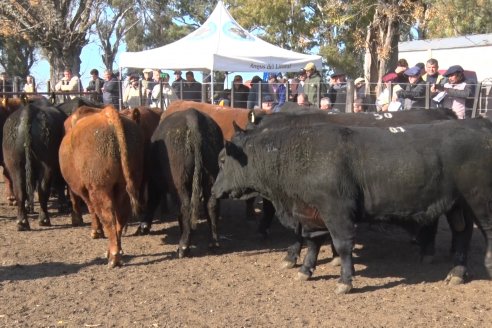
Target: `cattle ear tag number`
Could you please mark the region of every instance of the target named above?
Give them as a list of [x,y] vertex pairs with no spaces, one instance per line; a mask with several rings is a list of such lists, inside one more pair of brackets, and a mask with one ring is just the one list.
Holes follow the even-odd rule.
[[401,133],[405,132],[405,129],[404,128],[400,126],[401,127],[390,127],[388,128],[390,132],[395,133]]
[[376,120],[380,120],[384,118],[393,118],[393,115],[390,113],[378,114],[380,113],[375,113],[374,116]]

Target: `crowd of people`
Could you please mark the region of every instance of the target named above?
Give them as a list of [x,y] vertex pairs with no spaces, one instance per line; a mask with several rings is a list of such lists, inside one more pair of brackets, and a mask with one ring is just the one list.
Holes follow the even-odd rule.
[[[169,74],[157,69],[145,68],[141,74],[130,74],[121,82],[113,72],[105,70],[102,79],[97,69],[92,69],[90,73],[91,77],[87,87],[83,90],[81,80],[68,69],[64,69],[63,78],[54,86],[54,90],[61,93],[60,101],[74,98],[82,91],[88,93],[93,101],[114,105],[119,108],[120,94],[124,108],[134,108],[142,105],[151,107],[166,108],[172,100],[179,99],[197,101],[213,101],[222,105],[251,109],[260,108],[274,112],[290,107],[284,105],[292,103],[301,106],[336,112],[345,112],[348,96],[352,97],[352,112],[362,112],[370,110],[391,111],[425,108],[426,83],[430,84],[431,108],[445,107],[453,110],[461,118],[465,118],[466,100],[473,96],[473,86],[465,77],[463,68],[458,65],[451,66],[443,75],[439,74],[438,60],[431,58],[425,63],[418,63],[410,68],[405,58],[398,60],[397,66],[382,77],[383,87],[376,99],[375,103],[370,103],[370,91],[366,89],[367,84],[365,78],[359,77],[353,81],[354,95],[347,95],[347,75],[343,70],[335,69],[330,75],[329,83],[324,82],[323,76],[314,63],[308,63],[299,73],[284,76],[280,73],[270,73],[266,82],[258,76],[254,76],[249,83],[244,83],[242,75],[235,75],[230,89],[225,90],[212,100],[206,99],[204,85],[196,80],[192,71],[187,71],[183,79],[181,70],[174,70],[174,80],[171,84]],[[34,77],[28,74],[21,90],[28,94],[36,93],[37,89]],[[12,84],[6,73],[0,73],[0,92],[12,92]]]

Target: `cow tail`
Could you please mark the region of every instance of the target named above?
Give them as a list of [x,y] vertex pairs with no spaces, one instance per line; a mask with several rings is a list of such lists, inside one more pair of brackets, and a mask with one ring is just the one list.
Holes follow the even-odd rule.
[[202,172],[203,168],[202,155],[202,139],[198,132],[199,127],[197,122],[193,129],[191,129],[191,143],[194,149],[194,168],[192,184],[191,207],[191,225],[192,229],[196,229],[200,212],[201,206],[201,200],[203,196],[202,185]]
[[115,109],[111,106],[107,106],[103,111],[107,118],[109,123],[114,126],[120,152],[120,158],[121,162],[122,170],[126,184],[126,190],[130,198],[131,207],[133,216],[136,217],[138,216],[140,209],[139,196],[139,192],[133,182],[130,171],[129,159],[127,149],[128,148],[124,130],[123,124],[119,115]]
[[19,130],[24,132],[24,142],[25,168],[25,184],[27,200],[30,205],[34,204],[34,191],[35,187],[33,183],[32,146],[32,137],[31,133],[32,123],[32,117],[33,113],[28,106],[24,106],[22,110],[20,118],[20,128]]

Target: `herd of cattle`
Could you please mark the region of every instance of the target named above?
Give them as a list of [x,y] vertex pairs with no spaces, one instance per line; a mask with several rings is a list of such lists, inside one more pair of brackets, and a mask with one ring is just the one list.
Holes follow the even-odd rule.
[[179,258],[189,255],[191,233],[200,218],[207,218],[210,232],[210,247],[219,247],[217,225],[219,203],[221,198],[253,199],[257,196],[264,197],[261,230],[266,231],[275,213],[281,223],[296,230],[298,241],[290,247],[284,260],[284,267],[294,267],[303,244],[307,244],[307,253],[298,273],[299,279],[309,279],[313,274],[321,244],[329,240],[341,266],[341,275],[335,293],[346,293],[351,290],[354,271],[352,256],[357,222],[376,220],[397,223],[414,231],[423,260],[433,256],[439,217],[446,216],[452,235],[453,266],[446,279],[452,284],[462,283],[467,276],[467,259],[474,223],[486,238],[485,266],[492,276],[492,123],[486,119],[457,120],[451,110],[421,110],[386,113],[329,114],[325,112],[299,109],[290,113],[270,114],[188,101],[176,101],[164,112],[143,107],[118,113],[113,107],[103,107],[79,98],[54,107],[44,99],[32,101],[6,99],[0,107],[2,149],[0,162],[3,166],[9,201],[17,206],[17,226],[19,231],[31,229],[27,215],[33,208],[35,190],[40,204],[39,225],[50,226],[47,202],[51,194],[56,191],[61,209],[71,204],[72,225],[82,225],[81,205],[83,200],[91,216],[91,238],[108,237],[107,254],[110,268],[121,265],[121,241],[123,229],[131,217],[140,220],[137,234],[148,234],[157,208],[171,198],[179,210],[178,220],[181,232],[178,250]]

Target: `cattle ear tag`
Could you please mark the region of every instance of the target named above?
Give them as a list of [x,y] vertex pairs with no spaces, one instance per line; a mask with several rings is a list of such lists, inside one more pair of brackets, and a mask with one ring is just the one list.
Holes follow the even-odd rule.
[[250,123],[255,123],[256,119],[254,111],[252,111],[254,110],[250,111],[248,117],[249,115],[249,119]]

